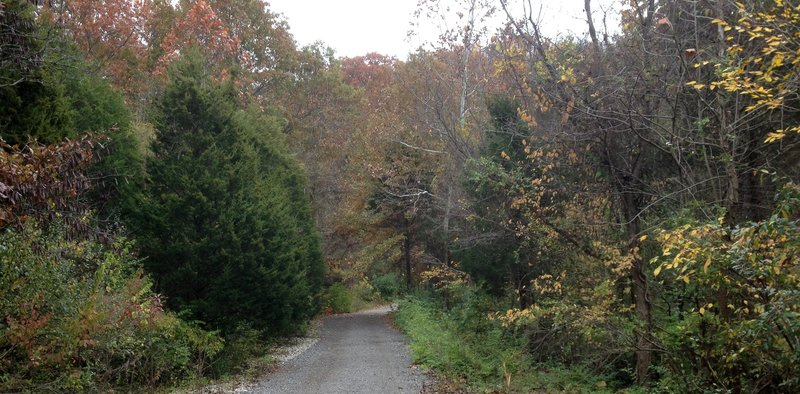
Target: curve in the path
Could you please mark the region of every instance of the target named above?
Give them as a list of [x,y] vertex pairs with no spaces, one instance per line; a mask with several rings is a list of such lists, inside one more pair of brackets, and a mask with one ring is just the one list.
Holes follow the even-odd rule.
[[331,316],[324,319],[319,330],[319,341],[303,353],[284,364],[279,371],[266,377],[247,392],[264,393],[301,393],[305,394],[324,393],[370,393],[391,394],[420,393],[425,376],[412,366],[404,336],[389,325],[386,316],[390,308],[381,308],[351,314]]

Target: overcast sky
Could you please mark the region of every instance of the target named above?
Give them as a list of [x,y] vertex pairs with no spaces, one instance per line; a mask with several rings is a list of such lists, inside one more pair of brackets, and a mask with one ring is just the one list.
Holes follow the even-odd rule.
[[[290,25],[290,31],[300,46],[322,41],[335,50],[337,55],[350,57],[363,55],[370,52],[376,52],[395,56],[404,60],[407,54],[426,42],[436,40],[439,30],[430,25],[421,27],[422,33],[409,40],[407,34],[412,27],[414,11],[417,5],[417,0],[267,0],[272,11],[283,14]],[[542,4],[542,25],[543,33],[549,36],[571,33],[582,36],[586,32],[585,15],[583,9],[584,0],[532,0],[533,4]],[[599,29],[601,7],[619,3],[619,0],[594,0],[593,5]],[[494,24],[500,24],[500,17]]]

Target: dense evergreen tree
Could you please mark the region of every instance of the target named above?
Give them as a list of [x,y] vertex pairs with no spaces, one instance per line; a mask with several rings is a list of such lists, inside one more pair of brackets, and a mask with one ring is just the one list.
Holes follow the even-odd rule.
[[100,133],[105,136],[102,144],[95,145],[98,161],[87,171],[94,184],[92,192],[87,195],[103,220],[107,220],[122,210],[134,208],[128,198],[141,184],[143,176],[143,156],[133,130],[133,116],[125,103],[121,93],[114,90],[108,81],[86,72],[75,72],[76,69],[83,71],[89,66],[82,62],[76,60],[74,66],[59,72],[60,78],[67,92],[66,98],[72,118],[68,135],[80,135],[84,133]]
[[139,234],[147,268],[154,274],[160,289],[168,295],[170,305],[218,328],[231,329],[243,322],[272,334],[289,332],[317,312],[316,291],[321,284],[323,265],[316,233],[313,228],[308,199],[304,193],[305,179],[299,166],[287,155],[276,120],[253,112],[237,109],[237,93],[229,81],[214,83],[199,56],[189,56],[172,68],[165,91],[155,111],[156,140],[153,146],[153,156],[148,163],[148,182],[133,228]]
[[35,19],[34,8],[30,2],[22,0],[11,0],[3,3],[0,9],[0,124],[1,136],[11,144],[25,143],[30,136],[46,143],[55,142],[70,134],[70,127],[73,121],[64,86],[53,73],[52,67],[48,67],[49,54],[48,47],[53,39]]
[[10,144],[24,144],[33,139],[45,144],[61,143],[64,138],[75,138],[85,133],[100,133],[106,136],[95,139],[103,143],[94,145],[99,159],[87,175],[94,180],[95,190],[86,196],[103,216],[118,210],[120,198],[128,194],[123,190],[138,185],[142,174],[141,159],[131,128],[133,118],[120,93],[114,90],[107,80],[90,71],[83,55],[58,27],[44,18],[36,18],[33,5],[26,1],[9,1],[2,4],[0,15],[0,101],[0,136]]

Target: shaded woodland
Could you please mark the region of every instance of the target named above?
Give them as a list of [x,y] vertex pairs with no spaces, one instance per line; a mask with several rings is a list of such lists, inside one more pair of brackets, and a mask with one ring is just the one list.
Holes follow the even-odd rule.
[[[261,0],[71,0],[40,2],[1,0],[0,7],[0,390],[107,390],[114,387],[162,386],[234,373],[265,348],[266,341],[303,332],[309,320],[322,311],[339,312],[381,300],[402,299],[398,323],[411,335],[414,359],[457,388],[483,392],[573,391],[734,392],[796,392],[800,387],[800,230],[800,4],[794,0],[641,0],[625,1],[614,19],[596,2],[585,0],[586,35],[543,37],[536,1],[422,0],[416,18],[430,24],[442,16],[456,21],[436,41],[401,60],[376,53],[343,59],[322,44],[298,48],[287,23]],[[506,22],[499,31],[487,27],[498,16]]]

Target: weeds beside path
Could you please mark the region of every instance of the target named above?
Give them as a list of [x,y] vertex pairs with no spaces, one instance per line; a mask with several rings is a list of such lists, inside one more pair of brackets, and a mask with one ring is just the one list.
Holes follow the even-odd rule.
[[570,369],[559,366],[546,366],[532,362],[526,353],[526,342],[522,335],[502,329],[497,322],[488,319],[482,309],[473,305],[446,311],[433,302],[415,297],[409,297],[399,303],[399,309],[395,316],[395,322],[411,339],[410,346],[414,362],[437,377],[423,392],[427,394],[438,393],[496,392],[502,393],[575,392],[611,392],[604,378],[575,368]]

